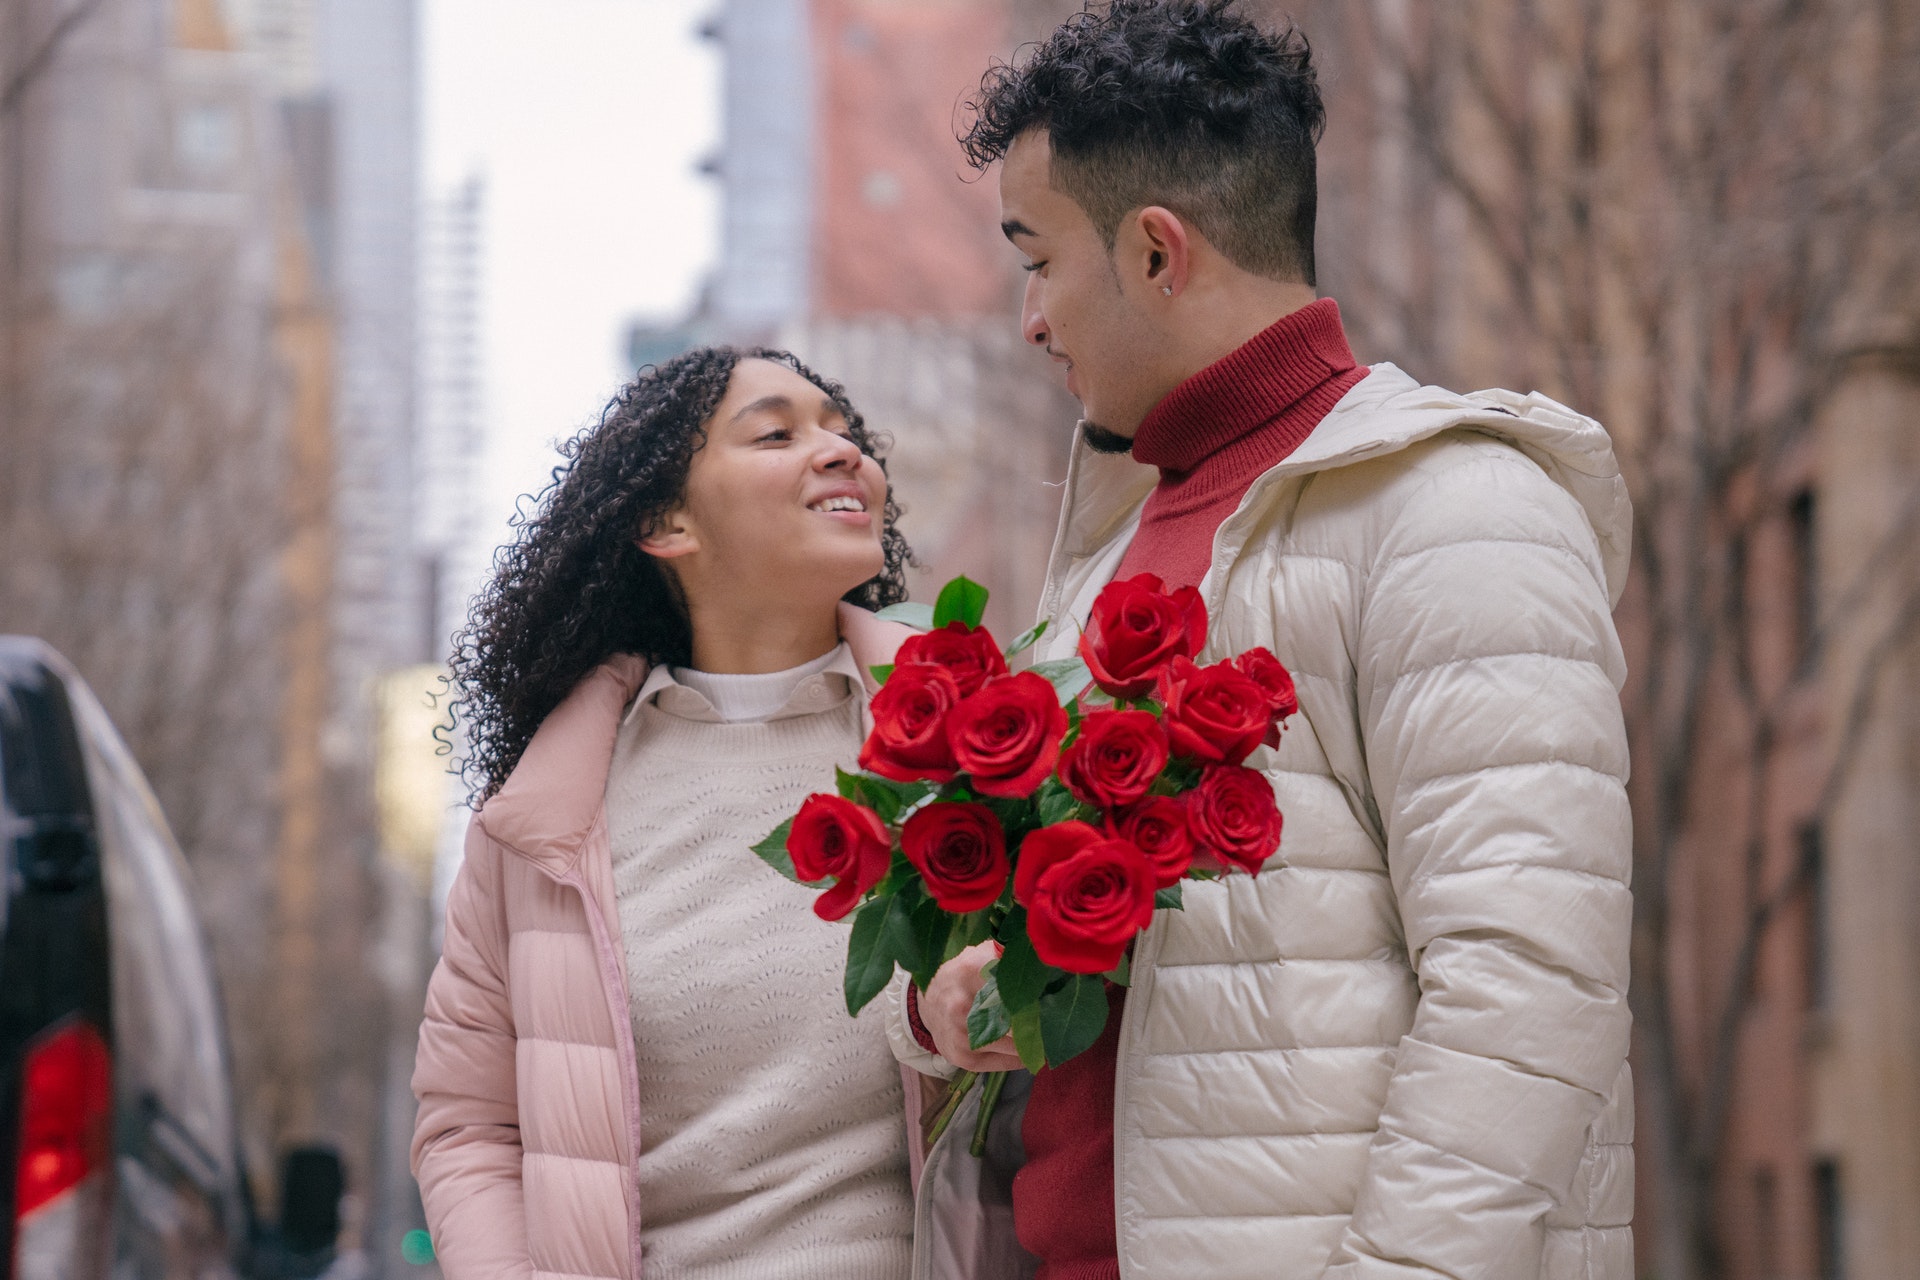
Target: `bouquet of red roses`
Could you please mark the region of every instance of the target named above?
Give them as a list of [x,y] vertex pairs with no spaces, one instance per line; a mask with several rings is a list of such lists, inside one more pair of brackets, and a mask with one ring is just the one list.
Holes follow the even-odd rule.
[[972,1006],[967,1027],[975,1048],[1008,1034],[1029,1069],[1065,1061],[1093,1045],[1107,1021],[1106,981],[1125,985],[1131,941],[1159,908],[1180,908],[1182,881],[1258,869],[1279,845],[1282,821],[1268,779],[1242,763],[1259,745],[1277,743],[1281,722],[1298,708],[1291,676],[1270,652],[1257,648],[1211,666],[1197,665],[1209,621],[1197,589],[1164,590],[1158,577],[1144,575],[1107,585],[1094,604],[1075,656],[1010,674],[1007,663],[1044,633],[1043,622],[1003,651],[980,623],[988,592],[963,577],[946,584],[928,619],[922,606],[896,606],[890,613],[932,628],[903,642],[870,707],[873,726],[854,771],[837,770],[837,794],[813,794],[754,851],[789,878],[825,890],[814,906],[829,921],[853,915],[844,987],[849,1012],[856,1013],[886,986],[898,964],[923,991],[943,962],[989,938],[1002,948]]

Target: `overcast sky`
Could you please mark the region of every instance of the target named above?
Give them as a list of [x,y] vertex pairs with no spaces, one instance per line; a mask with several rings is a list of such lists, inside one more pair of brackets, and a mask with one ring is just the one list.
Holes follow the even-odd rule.
[[717,251],[717,189],[694,165],[717,145],[719,51],[694,33],[709,4],[696,0],[424,0],[425,190],[439,193],[476,171],[486,178],[484,297],[489,454],[483,506],[486,538],[499,541],[514,495],[541,487],[553,462],[550,443],[592,420],[625,374],[621,345],[626,323],[636,315],[671,316],[686,310]]

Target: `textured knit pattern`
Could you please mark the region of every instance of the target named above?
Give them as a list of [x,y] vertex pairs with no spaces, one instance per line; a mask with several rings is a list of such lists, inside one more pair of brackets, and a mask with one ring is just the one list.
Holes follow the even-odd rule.
[[[620,731],[606,797],[616,898],[625,950],[644,1123],[637,1171],[643,1204],[642,1254],[648,1280],[898,1279],[910,1267],[912,1206],[901,1122],[901,1081],[878,1005],[849,1019],[840,989],[847,928],[817,919],[810,907],[818,893],[775,876],[747,847],[816,791],[831,790],[834,764],[852,760],[861,740],[860,706],[843,677],[809,676],[793,697],[804,712],[759,723],[722,723],[684,718],[664,708],[669,699],[643,699]],[[676,688],[681,707],[696,694]]]
[[[642,1204],[634,1168],[649,1121],[640,1094],[631,1009],[604,799],[622,716],[649,675],[644,660],[617,654],[581,681],[541,725],[510,775],[469,826],[464,862],[448,893],[444,951],[429,985],[412,1083],[419,1104],[411,1159],[444,1280],[635,1280],[642,1275],[641,1237],[652,1206]],[[855,674],[890,661],[910,630],[843,603],[838,620]]]
[[1255,479],[1288,456],[1366,372],[1353,358],[1334,299],[1322,298],[1278,320],[1237,349],[1182,382],[1148,413],[1135,436],[1131,456],[1159,469],[1159,480],[1143,507],[1139,524],[1116,578],[1152,571],[1171,587],[1197,585],[1210,567],[1214,531],[1234,510]]

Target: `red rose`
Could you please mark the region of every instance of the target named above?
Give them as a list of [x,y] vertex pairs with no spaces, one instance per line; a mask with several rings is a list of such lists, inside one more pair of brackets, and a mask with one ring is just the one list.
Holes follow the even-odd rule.
[[1256,647],[1241,654],[1232,661],[1232,665],[1260,685],[1267,695],[1271,720],[1269,730],[1264,739],[1266,746],[1278,746],[1280,733],[1280,722],[1298,711],[1297,693],[1290,672],[1271,652],[1264,648]]
[[991,634],[983,628],[969,628],[963,622],[955,621],[938,630],[913,636],[902,643],[896,655],[896,665],[922,663],[944,668],[954,678],[962,697],[975,693],[988,679],[1008,674],[1006,661]]
[[813,794],[805,800],[792,822],[786,845],[797,875],[802,881],[817,882],[833,877],[837,882],[814,902],[815,914],[828,921],[843,918],[861,897],[885,876],[891,861],[891,845],[885,825],[874,811],[835,795]]
[[984,805],[965,802],[944,802],[928,805],[911,815],[902,828],[901,841],[905,857],[920,871],[934,900],[943,910],[957,914],[979,910],[996,902],[1005,886],[1009,868],[1003,832],[995,813]]
[[1208,768],[1197,790],[1188,795],[1189,816],[1195,838],[1209,852],[1225,863],[1255,874],[1280,845],[1282,820],[1269,779],[1257,770],[1228,765]]
[[1166,594],[1161,579],[1151,574],[1142,574],[1130,579],[1110,583],[1097,595],[1078,648],[1098,686],[1115,698],[1139,698],[1150,692],[1161,669],[1175,657],[1190,657],[1204,648],[1208,619],[1198,590],[1188,586]]
[[1050,867],[1104,838],[1100,831],[1084,822],[1071,820],[1039,828],[1029,833],[1021,842],[1014,877],[1015,900],[1023,905],[1030,905],[1039,877]]
[[1051,682],[1031,671],[989,680],[978,692],[962,700],[946,720],[954,762],[971,777],[973,789],[984,796],[1023,797],[1032,793],[1058,762],[1060,741],[1068,721]]
[[1208,763],[1239,764],[1264,741],[1271,722],[1267,692],[1256,681],[1226,663],[1201,668],[1184,658],[1175,658],[1162,674],[1157,694],[1164,707],[1164,723],[1175,754]]
[[1145,795],[1169,759],[1169,743],[1157,717],[1142,711],[1095,710],[1082,719],[1077,738],[1061,755],[1059,778],[1079,801],[1108,810],[1132,804]]
[[1129,942],[1151,922],[1154,912],[1155,870],[1142,851],[1124,840],[1100,838],[1064,859],[1052,862],[1038,877],[1028,907],[1027,932],[1041,961],[1069,972],[1097,975],[1117,967]]
[[1154,866],[1157,888],[1168,888],[1184,877],[1193,860],[1195,846],[1186,804],[1183,800],[1164,796],[1153,796],[1109,818],[1108,829],[1114,837],[1129,841],[1142,851]]
[[949,781],[957,771],[947,735],[947,717],[962,696],[952,675],[942,667],[925,664],[898,665],[869,704],[873,727],[858,756],[861,768],[898,781]]

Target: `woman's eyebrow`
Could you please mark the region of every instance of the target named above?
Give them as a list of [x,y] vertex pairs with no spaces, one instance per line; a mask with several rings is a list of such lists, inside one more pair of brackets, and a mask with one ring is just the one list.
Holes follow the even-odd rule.
[[[784,395],[775,394],[760,398],[744,406],[729,418],[729,426],[757,412],[781,412],[792,413],[795,407],[792,399]],[[823,417],[844,417],[839,408],[831,398],[823,397],[820,403],[819,413]]]
[[791,401],[787,396],[775,394],[763,397],[749,403],[738,410],[729,418],[729,426],[749,416],[759,412],[790,412],[793,406]]

